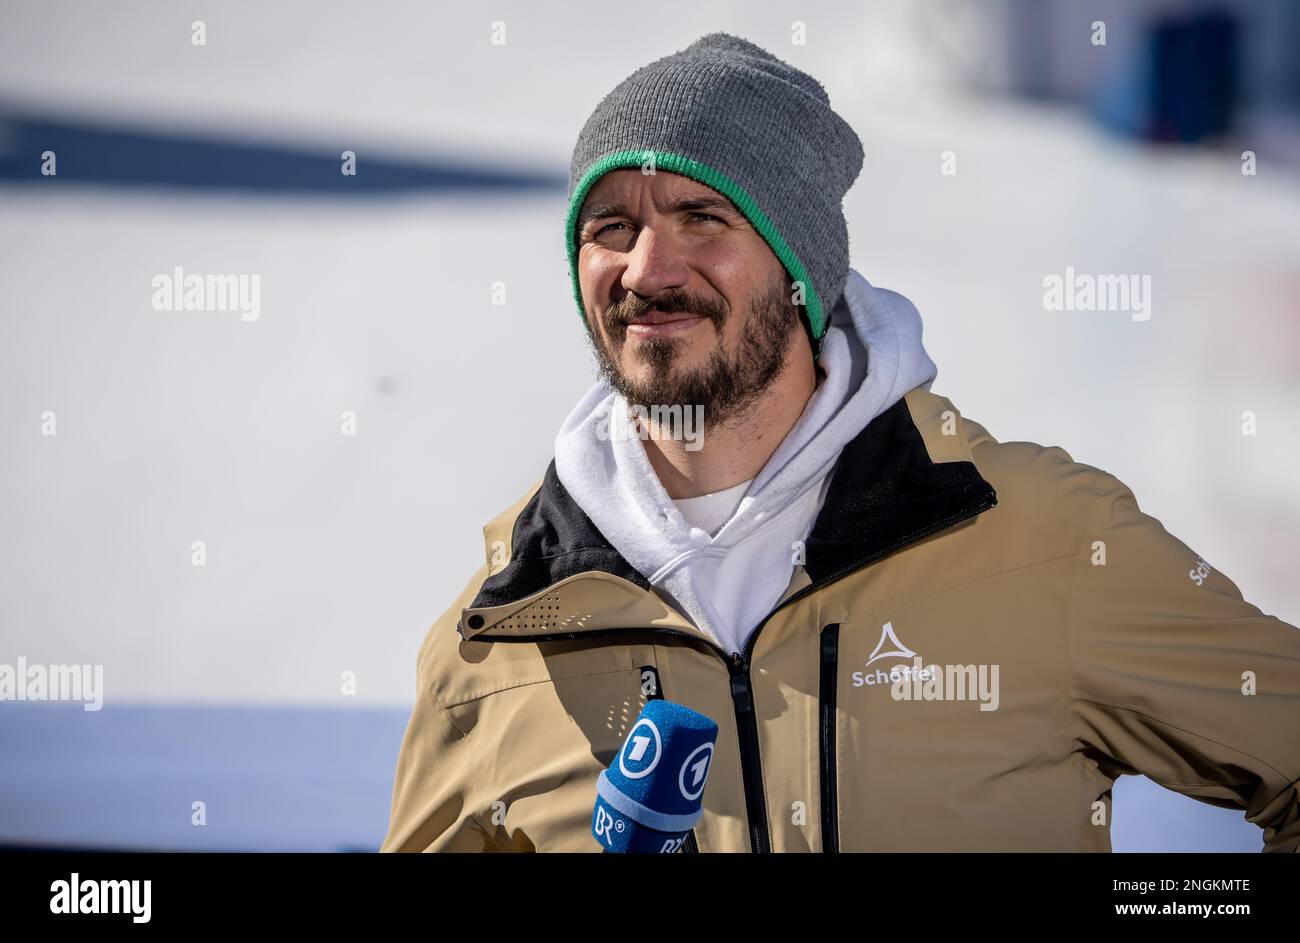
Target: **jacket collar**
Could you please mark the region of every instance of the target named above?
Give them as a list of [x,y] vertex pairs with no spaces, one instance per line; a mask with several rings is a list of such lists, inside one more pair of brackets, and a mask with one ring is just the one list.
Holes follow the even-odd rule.
[[[552,460],[538,489],[513,521],[510,562],[486,578],[470,606],[463,611],[458,629],[466,640],[491,629],[494,638],[586,631],[620,625],[671,626],[706,637],[652,592],[649,582],[608,542],[560,483]],[[805,570],[811,583],[828,582],[903,545],[997,505],[996,492],[970,461],[933,461],[904,397],[867,424],[840,452],[822,508],[805,543]],[[581,581],[583,593],[572,592]]]

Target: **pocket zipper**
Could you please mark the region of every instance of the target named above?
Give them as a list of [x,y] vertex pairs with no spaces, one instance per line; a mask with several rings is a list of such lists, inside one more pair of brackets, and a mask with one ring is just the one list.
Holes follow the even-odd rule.
[[837,716],[836,695],[838,672],[838,643],[840,624],[832,623],[822,629],[820,640],[819,731],[820,806],[821,814],[822,849],[824,853],[839,853],[839,819],[837,777]]

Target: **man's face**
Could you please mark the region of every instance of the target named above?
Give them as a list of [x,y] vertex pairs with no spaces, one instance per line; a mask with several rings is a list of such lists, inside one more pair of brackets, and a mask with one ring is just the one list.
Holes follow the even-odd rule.
[[790,347],[804,331],[786,271],[762,237],[724,195],[689,178],[662,170],[648,175],[633,167],[607,173],[590,189],[578,217],[578,277],[600,373],[630,404],[704,406],[704,422],[717,425],[744,413],[780,373]]

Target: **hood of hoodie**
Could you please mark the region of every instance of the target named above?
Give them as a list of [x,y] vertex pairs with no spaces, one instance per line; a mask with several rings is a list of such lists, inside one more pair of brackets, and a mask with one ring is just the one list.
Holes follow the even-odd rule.
[[615,411],[630,409],[624,398],[603,381],[596,383],[570,412],[555,439],[556,476],[603,535],[646,579],[729,650],[738,650],[751,629],[784,596],[794,563],[791,545],[806,538],[824,496],[824,486],[842,448],[870,422],[917,386],[928,389],[938,370],[922,345],[922,322],[914,305],[900,294],[872,286],[856,270],[850,269],[842,300],[836,308],[818,361],[825,374],[798,420],[751,483],[731,518],[713,536],[687,523],[654,472],[640,437],[610,434]]

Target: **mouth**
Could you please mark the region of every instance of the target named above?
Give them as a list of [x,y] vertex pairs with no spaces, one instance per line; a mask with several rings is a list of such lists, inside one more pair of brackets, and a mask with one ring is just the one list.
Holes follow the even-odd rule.
[[701,322],[709,320],[703,316],[686,312],[661,312],[653,309],[627,324],[627,333],[642,336],[660,336],[683,333]]

